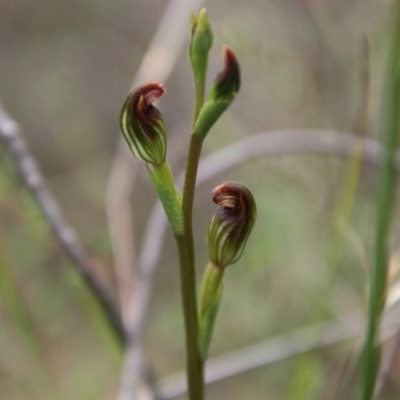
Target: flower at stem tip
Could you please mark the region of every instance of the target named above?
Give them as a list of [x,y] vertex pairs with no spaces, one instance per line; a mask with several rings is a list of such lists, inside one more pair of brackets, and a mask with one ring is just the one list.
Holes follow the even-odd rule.
[[219,206],[208,227],[207,236],[210,261],[218,267],[223,268],[238,261],[241,256],[248,238],[256,219],[256,206],[254,198],[250,191],[245,186],[235,182],[225,182],[212,190],[212,201]]
[[240,88],[240,69],[239,64],[235,55],[232,49],[228,46],[224,45],[222,49],[222,54],[224,61],[224,69],[219,73],[212,86],[208,97],[208,101],[215,101],[220,99],[225,100],[232,100],[238,92]]
[[209,92],[207,100],[200,111],[194,127],[194,134],[203,138],[207,135],[208,132],[218,119],[234,100],[240,88],[240,67],[237,59],[232,49],[224,44],[222,50],[222,54],[224,62],[224,68],[218,75],[212,84]]
[[163,118],[159,110],[151,104],[165,93],[165,89],[160,83],[154,82],[148,82],[133,89],[129,94],[123,105],[120,116],[120,126],[126,140],[133,154],[140,160],[152,164],[159,165],[164,163],[166,155],[166,130]]

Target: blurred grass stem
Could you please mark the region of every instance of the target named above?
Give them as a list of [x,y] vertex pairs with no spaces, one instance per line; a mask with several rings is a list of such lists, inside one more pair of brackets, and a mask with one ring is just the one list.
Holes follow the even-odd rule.
[[[361,171],[365,146],[365,140],[367,132],[368,116],[368,109],[370,86],[369,59],[369,47],[367,37],[364,36],[361,44],[360,87],[358,106],[355,128],[356,139],[352,145],[351,154],[345,168],[345,174],[334,219],[333,230],[330,241],[328,251],[328,263],[329,267],[327,283],[332,288],[332,282],[336,275],[337,269],[342,256],[346,238],[349,230],[349,222],[354,205],[358,187]],[[327,288],[323,290],[331,290]]]
[[396,183],[396,147],[398,142],[399,126],[400,86],[400,49],[399,45],[400,33],[400,2],[396,1],[395,8],[394,34],[390,48],[389,63],[387,75],[388,79],[385,91],[383,114],[384,131],[385,137],[380,174],[380,184],[377,215],[374,258],[371,274],[367,331],[364,351],[362,400],[372,400],[380,363],[381,350],[377,343],[377,333],[385,301],[387,278],[389,237],[391,221],[393,215]]

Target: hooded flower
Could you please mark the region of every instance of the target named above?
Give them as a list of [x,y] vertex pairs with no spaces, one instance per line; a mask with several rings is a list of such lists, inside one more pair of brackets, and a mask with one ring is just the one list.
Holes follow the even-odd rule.
[[158,109],[151,104],[164,94],[165,90],[161,83],[153,82],[149,82],[137,87],[130,92],[122,108],[120,116],[120,126],[126,140],[133,154],[139,159],[147,163],[156,164],[161,164],[165,161],[166,153],[166,130],[164,121],[162,116]]
[[223,268],[238,261],[242,253],[256,218],[256,205],[252,194],[246,187],[238,183],[232,182],[224,182],[212,191],[212,201],[219,206],[209,225],[207,234],[210,259],[217,266]]
[[232,49],[225,45],[223,47],[222,52],[224,63],[224,68],[218,75],[211,86],[207,100],[200,111],[199,115],[194,128],[194,133],[199,136],[204,138],[214,124],[235,98],[240,88],[240,67],[236,57]]

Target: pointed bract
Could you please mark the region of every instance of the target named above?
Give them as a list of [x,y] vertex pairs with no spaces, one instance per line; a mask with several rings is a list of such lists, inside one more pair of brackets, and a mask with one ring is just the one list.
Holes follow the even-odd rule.
[[160,83],[154,82],[150,82],[137,87],[130,92],[122,108],[120,116],[120,126],[126,140],[133,154],[142,161],[153,164],[161,164],[165,161],[166,153],[166,130],[163,118],[159,110],[151,104],[164,94],[165,89]]

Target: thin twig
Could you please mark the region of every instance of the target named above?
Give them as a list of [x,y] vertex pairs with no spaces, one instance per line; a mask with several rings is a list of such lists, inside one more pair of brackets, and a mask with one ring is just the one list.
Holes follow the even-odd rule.
[[0,138],[13,157],[25,186],[30,192],[40,208],[47,221],[53,230],[57,239],[72,262],[102,305],[111,324],[122,343],[124,336],[120,317],[116,307],[110,286],[99,272],[76,233],[65,218],[52,194],[46,185],[42,175],[34,158],[30,152],[17,123],[13,120],[0,103]]
[[[308,352],[322,349],[350,339],[361,338],[363,330],[364,323],[359,312],[354,312],[333,321],[299,329],[287,335],[263,341],[245,348],[211,359],[207,363],[205,377],[206,384],[209,385],[244,373],[258,368],[268,366]],[[164,379],[158,384],[161,395],[164,400],[172,399],[182,395],[187,391],[184,372],[180,372]],[[399,319],[397,315],[391,315],[385,320],[382,327],[387,329],[385,340],[393,335],[393,328],[399,328]]]
[[[350,156],[352,151],[352,145],[357,138],[354,134],[337,131],[320,129],[304,130],[279,130],[260,133],[238,141],[201,159],[199,169],[197,184],[201,184],[215,176],[250,159],[266,156],[275,156],[291,154],[318,154],[327,153],[343,157]],[[143,335],[147,313],[151,297],[154,273],[161,255],[165,234],[167,230],[167,221],[160,202],[157,201],[151,212],[144,235],[140,256],[138,262],[138,290],[135,291],[130,303],[129,337],[133,339],[130,343],[132,349],[131,358],[135,357],[141,352],[140,345],[134,339]],[[380,143],[368,137],[365,141],[365,146],[362,160],[364,164],[375,166],[379,164]],[[178,186],[183,183],[183,171],[177,179]],[[133,373],[134,369],[129,369]]]

